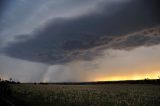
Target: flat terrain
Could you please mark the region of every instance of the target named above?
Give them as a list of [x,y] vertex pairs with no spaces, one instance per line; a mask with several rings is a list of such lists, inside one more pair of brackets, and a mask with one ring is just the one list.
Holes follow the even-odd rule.
[[20,106],[160,106],[160,87],[159,85],[145,84],[116,84],[96,85],[54,85],[50,84],[46,85],[38,84],[13,84],[12,86],[11,84],[12,94],[12,98],[14,98],[14,104]]

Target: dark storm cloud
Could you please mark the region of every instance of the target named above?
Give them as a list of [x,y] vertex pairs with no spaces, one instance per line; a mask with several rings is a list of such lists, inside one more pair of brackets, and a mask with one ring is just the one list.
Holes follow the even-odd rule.
[[112,48],[117,49],[123,49],[130,50],[140,46],[151,46],[155,45],[160,44],[160,27],[154,27],[156,28],[151,28],[146,30],[131,34],[121,37],[115,39],[111,42],[109,46]]
[[1,12],[3,12],[3,8],[4,8],[7,2],[6,0],[0,0],[0,15],[1,17]]
[[[50,21],[42,30],[38,30],[34,33],[34,37],[25,41],[9,44],[9,46],[4,49],[5,54],[9,56],[26,60],[45,63],[48,64],[55,64],[64,63],[70,61],[74,59],[79,59],[90,60],[94,57],[100,55],[100,50],[91,48],[98,47],[104,45],[108,48],[112,48],[125,49],[128,47],[134,47],[146,45],[154,45],[160,42],[159,36],[151,36],[153,35],[148,36],[142,35],[126,36],[126,34],[135,32],[143,29],[152,27],[160,24],[160,16],[159,11],[158,0],[135,0],[124,5],[119,2],[109,6],[109,7],[104,5],[100,9],[95,12],[81,16],[72,18],[58,18]],[[115,12],[114,14],[108,15],[107,11],[108,12]],[[115,42],[118,38],[119,40]]]

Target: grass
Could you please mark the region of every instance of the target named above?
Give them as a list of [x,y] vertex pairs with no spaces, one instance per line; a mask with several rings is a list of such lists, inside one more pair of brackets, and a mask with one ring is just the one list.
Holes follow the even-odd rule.
[[52,84],[47,85],[43,85],[37,84],[39,85],[29,84],[14,84],[11,86],[13,94],[12,95],[14,99],[15,97],[15,104],[21,106],[160,106],[160,87],[159,85],[141,84],[118,84],[98,85],[50,85]]

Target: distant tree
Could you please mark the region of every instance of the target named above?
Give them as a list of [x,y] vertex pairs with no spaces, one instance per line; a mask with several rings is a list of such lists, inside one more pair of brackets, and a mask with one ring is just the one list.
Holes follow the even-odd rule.
[[8,80],[11,82],[14,80],[11,78]]
[[22,82],[18,81],[17,84],[20,84]]
[[149,78],[145,78],[144,80],[149,80]]

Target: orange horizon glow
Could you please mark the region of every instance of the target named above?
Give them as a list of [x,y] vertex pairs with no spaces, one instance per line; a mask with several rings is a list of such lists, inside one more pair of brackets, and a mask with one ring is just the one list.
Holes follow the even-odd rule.
[[139,74],[129,75],[125,75],[117,76],[119,75],[111,76],[104,76],[97,78],[96,77],[94,81],[114,81],[129,80],[136,80],[151,79],[159,79],[160,73],[160,71],[157,72],[153,72],[145,74]]

